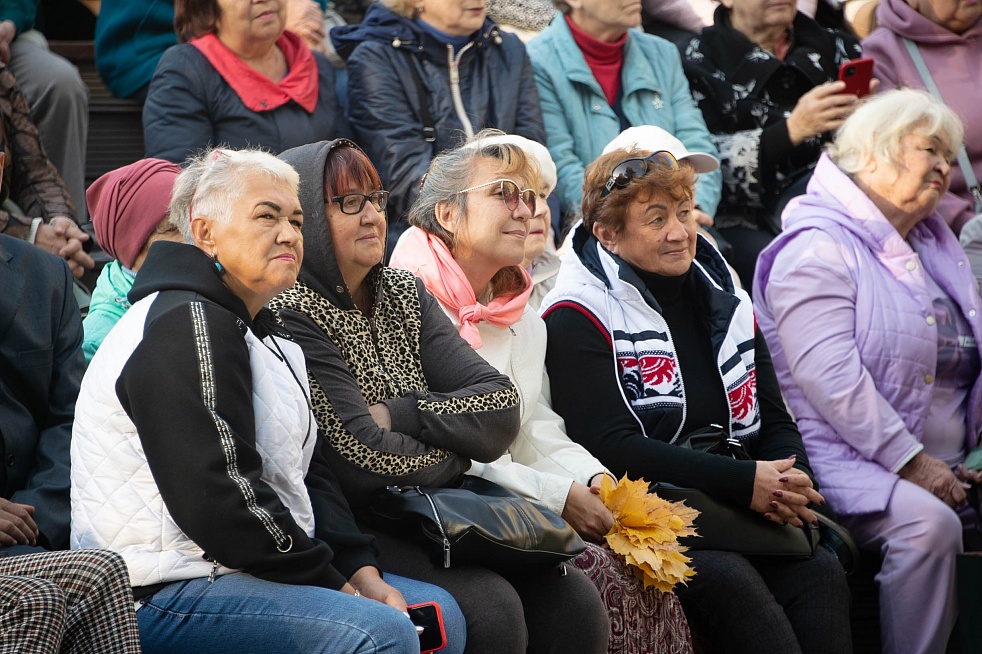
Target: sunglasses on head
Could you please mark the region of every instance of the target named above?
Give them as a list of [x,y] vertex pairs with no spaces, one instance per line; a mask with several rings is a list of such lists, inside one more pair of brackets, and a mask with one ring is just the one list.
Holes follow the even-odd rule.
[[526,205],[533,216],[536,210],[536,194],[534,190],[530,189],[520,190],[516,183],[507,179],[498,179],[456,192],[455,194],[461,194],[482,188],[498,184],[500,185],[501,197],[507,209],[510,211],[516,210],[520,201]]
[[678,170],[680,166],[676,158],[669,151],[661,150],[642,158],[636,157],[623,160],[613,168],[612,172],[599,197],[603,198],[611,193],[614,187],[625,188],[632,180],[642,177],[647,173],[649,162],[659,166],[664,166]]
[[369,194],[355,193],[350,193],[337,196],[331,198],[330,202],[338,202],[342,213],[350,215],[354,215],[361,212],[366,202],[370,201],[375,209],[380,213],[386,210],[389,191],[380,190]]

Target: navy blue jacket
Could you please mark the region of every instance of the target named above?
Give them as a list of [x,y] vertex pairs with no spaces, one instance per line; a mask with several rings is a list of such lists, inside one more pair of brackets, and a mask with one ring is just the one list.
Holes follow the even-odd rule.
[[334,87],[334,71],[326,58],[317,52],[313,54],[319,70],[319,97],[314,112],[309,114],[293,100],[271,111],[255,112],[246,107],[235,92],[199,50],[191,44],[179,44],[168,49],[162,57],[150,85],[143,113],[143,119],[146,156],[182,163],[189,155],[210,146],[224,145],[233,148],[260,147],[276,154],[290,148],[313,142],[349,136],[349,128],[338,103]]
[[[33,505],[36,510],[33,517],[40,531],[38,545],[44,549],[67,549],[69,540],[70,500],[70,446],[75,407],[85,363],[81,348],[82,330],[80,313],[72,291],[72,276],[63,260],[21,240],[0,234],[0,351],[0,495],[14,502]],[[25,553],[31,548],[25,546],[0,547],[0,556]]]
[[[384,187],[390,191],[388,217],[390,224],[403,218],[417,195],[419,183],[435,154],[464,141],[464,129],[453,104],[448,48],[418,26],[379,4],[372,4],[361,24],[335,28],[329,35],[339,55],[346,60],[349,79],[348,96],[348,117],[358,141],[378,169]],[[460,95],[474,132],[489,126],[545,144],[546,137],[532,67],[520,39],[502,31],[489,18],[461,52],[458,63]],[[423,132],[422,101],[409,66],[415,67],[425,89],[426,101],[436,132],[435,143],[425,142]]]

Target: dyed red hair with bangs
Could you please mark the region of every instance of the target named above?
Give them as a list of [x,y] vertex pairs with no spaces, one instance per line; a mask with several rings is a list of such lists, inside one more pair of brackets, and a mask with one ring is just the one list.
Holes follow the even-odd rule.
[[348,145],[339,145],[331,150],[327,157],[325,165],[324,180],[325,199],[329,200],[334,197],[352,192],[382,190],[381,180],[373,164],[364,152],[359,148]]

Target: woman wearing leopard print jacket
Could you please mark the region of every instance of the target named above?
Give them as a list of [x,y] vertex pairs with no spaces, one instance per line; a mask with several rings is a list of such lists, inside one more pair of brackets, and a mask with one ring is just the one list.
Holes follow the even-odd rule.
[[[303,229],[306,253],[297,284],[270,303],[304,350],[320,437],[329,440],[325,451],[357,518],[373,492],[390,484],[442,486],[453,483],[476,462],[491,462],[503,455],[518,433],[520,416],[519,396],[509,379],[487,364],[459,335],[436,301],[409,272],[383,267],[387,196],[368,157],[353,142],[342,140],[297,147],[280,156],[295,167],[303,180],[300,196],[305,218]],[[439,585],[452,593],[467,620],[466,652],[599,654],[606,643],[607,620],[596,590],[584,575],[570,568],[564,576],[555,567],[532,574],[505,576],[479,566],[435,567],[426,549],[413,538],[381,533],[362,523],[362,529],[373,533],[379,544],[379,560],[386,571]]]

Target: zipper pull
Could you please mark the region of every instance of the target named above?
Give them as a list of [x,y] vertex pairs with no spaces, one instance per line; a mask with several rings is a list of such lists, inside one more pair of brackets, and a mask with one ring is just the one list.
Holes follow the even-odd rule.
[[219,565],[217,561],[213,561],[213,566],[209,575],[208,580],[208,584],[213,584],[215,581],[218,568]]
[[444,550],[444,568],[450,568],[450,543],[448,539],[444,538],[443,542]]

